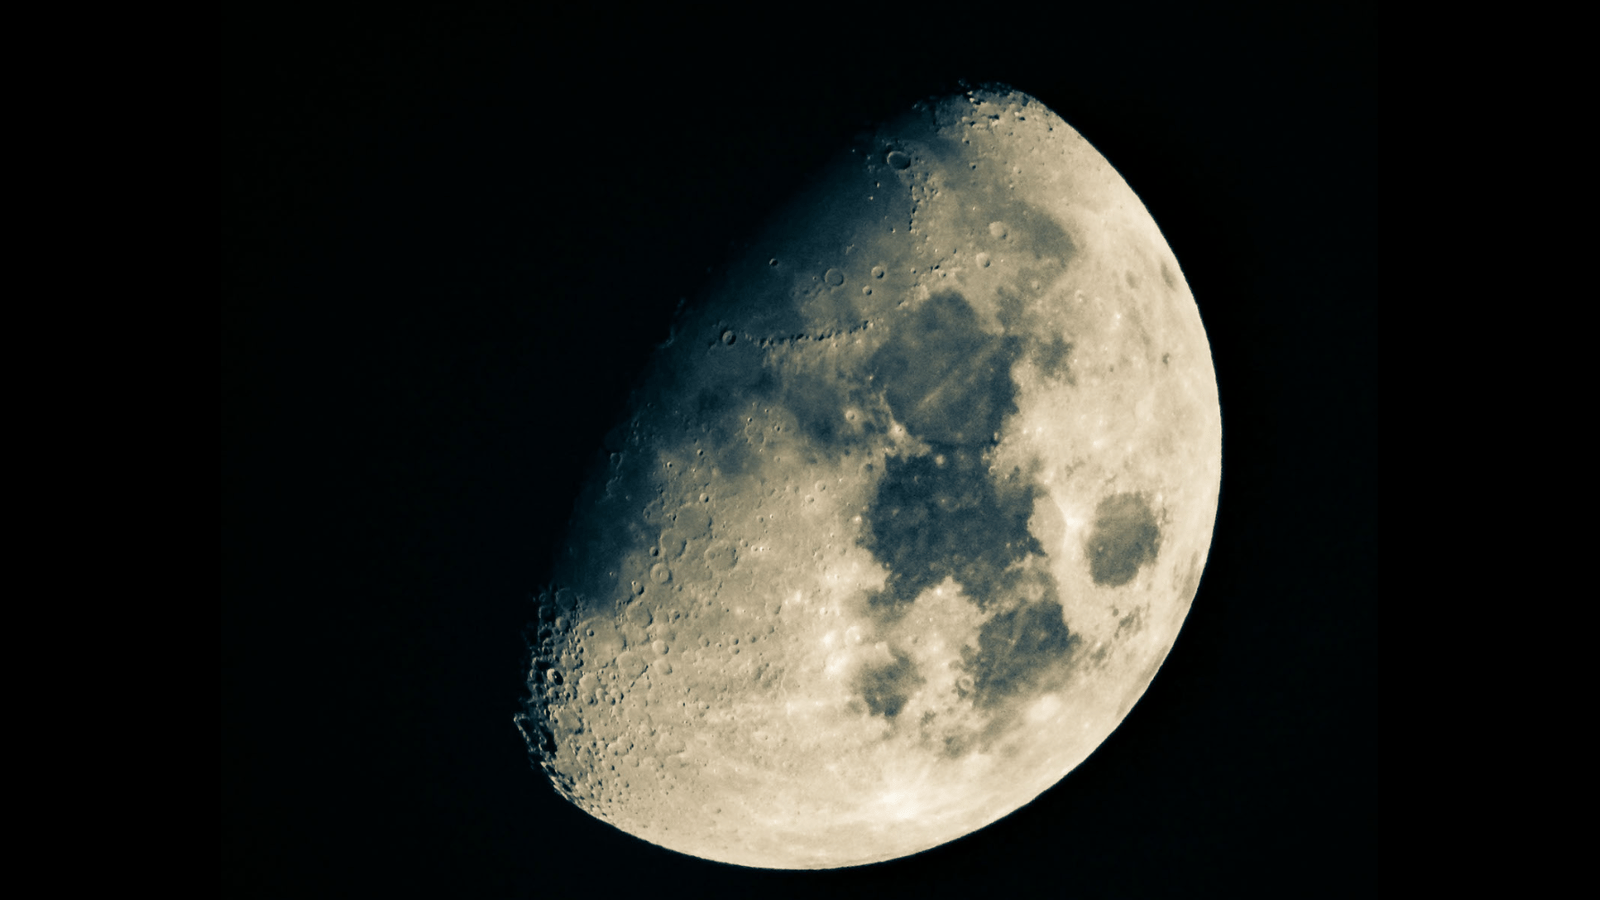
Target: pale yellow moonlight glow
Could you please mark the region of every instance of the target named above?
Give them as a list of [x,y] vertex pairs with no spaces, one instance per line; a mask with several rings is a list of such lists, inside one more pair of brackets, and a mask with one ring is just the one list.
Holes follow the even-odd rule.
[[1066,123],[1031,97],[999,88],[932,101],[880,129],[816,179],[686,316],[653,361],[624,423],[608,440],[609,461],[584,489],[542,616],[523,730],[554,787],[583,809],[642,839],[698,857],[763,868],[827,868],[881,861],[937,846],[998,820],[1061,780],[1118,726],[1163,662],[1191,605],[1210,544],[1220,481],[1220,410],[1207,339],[1180,267],[1144,206],[1106,160]]

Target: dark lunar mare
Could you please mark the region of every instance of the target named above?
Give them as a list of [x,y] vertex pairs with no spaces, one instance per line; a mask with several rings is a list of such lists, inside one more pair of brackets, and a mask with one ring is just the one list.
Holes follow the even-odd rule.
[[1061,604],[1053,599],[1047,599],[998,613],[981,627],[977,649],[963,648],[963,659],[966,671],[973,677],[972,695],[978,708],[990,708],[1000,701],[1037,686],[1040,677],[1069,652],[1080,640],[1064,626]]
[[[1025,570],[1018,564],[1045,551],[1027,527],[1035,499],[1035,486],[1019,471],[992,473],[984,453],[995,446],[1004,416],[1016,412],[1016,386],[1009,373],[1021,350],[1020,340],[985,333],[969,303],[956,291],[935,294],[919,307],[874,356],[871,368],[897,421],[932,448],[927,456],[889,458],[877,492],[865,513],[862,543],[889,572],[884,589],[869,598],[869,609],[886,624],[906,613],[923,591],[951,577],[980,608],[1001,608],[980,630],[977,649],[965,652],[962,666],[971,680],[970,694],[978,706],[988,709],[1036,684],[1040,674],[1056,665],[1076,642],[1065,625],[1053,578],[1037,570]],[[857,683],[870,712],[893,718],[922,679],[909,660],[898,659],[893,666],[864,672]]]
[[878,350],[870,364],[877,382],[884,386],[886,399],[896,419],[912,434],[928,443],[978,448],[992,446],[1005,416],[1015,412],[1015,387],[1009,372],[1020,353],[1021,341],[1014,336],[994,336],[982,330],[973,308],[958,292],[944,291],[933,295],[897,328],[895,336]]
[[855,687],[865,704],[869,713],[894,718],[898,715],[912,693],[923,681],[913,662],[902,654],[895,653],[891,662],[881,665],[864,667],[856,676]]
[[1089,560],[1091,577],[1099,585],[1113,587],[1124,585],[1134,578],[1141,567],[1154,561],[1159,551],[1161,537],[1155,514],[1141,493],[1120,493],[1106,497],[1097,504],[1094,529],[1085,544],[1085,553]]
[[878,492],[864,517],[864,545],[890,571],[885,588],[872,598],[872,605],[888,618],[902,612],[922,592],[947,578],[953,578],[974,601],[984,607],[1008,586],[1008,568],[1029,554],[1043,554],[1043,549],[1028,530],[1034,491],[1030,484],[999,483],[989,475],[983,457],[964,448],[936,447],[935,454],[907,459],[889,458]]

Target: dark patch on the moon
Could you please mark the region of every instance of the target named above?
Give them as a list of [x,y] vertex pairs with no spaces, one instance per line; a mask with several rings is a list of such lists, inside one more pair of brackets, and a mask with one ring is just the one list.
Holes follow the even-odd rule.
[[[692,433],[698,432],[699,436],[696,442],[709,459],[703,465],[708,467],[713,464],[725,476],[735,476],[746,470],[753,452],[744,436],[744,415],[728,396],[705,388],[698,393],[692,406],[693,412],[686,422]],[[681,477],[689,473],[678,473]]]
[[[1000,323],[1010,332],[1027,333],[1030,328],[1025,312],[1063,275],[1078,253],[1075,243],[1059,221],[1047,210],[1017,199],[1014,194],[996,185],[992,177],[955,165],[948,188],[951,194],[975,198],[957,213],[957,227],[974,237],[972,249],[990,252],[1000,267],[987,270],[1002,273],[1003,283],[994,286]],[[998,235],[989,226],[996,220],[1003,224]]]
[[1130,270],[1125,272],[1125,280],[1130,288],[1137,289],[1139,285],[1139,279],[1135,273]]
[[1176,280],[1167,263],[1163,261],[1160,267],[1161,274],[1165,282],[1170,289],[1176,289],[1177,285]]
[[1135,607],[1134,609],[1119,618],[1117,627],[1113,635],[1113,639],[1120,639],[1125,632],[1130,635],[1139,631],[1143,626],[1143,619],[1144,607]]
[[[930,454],[908,458],[889,455],[877,492],[863,515],[862,543],[889,572],[884,588],[868,599],[874,615],[891,620],[906,612],[922,592],[952,578],[979,608],[1000,610],[980,629],[976,648],[964,648],[960,693],[992,715],[982,732],[945,737],[944,752],[957,757],[998,738],[1016,714],[1001,712],[1005,701],[1036,687],[1062,666],[1078,639],[1065,626],[1053,576],[1026,561],[1045,552],[1027,526],[1034,507],[1035,484],[1019,470],[996,475],[983,455],[992,447],[1006,415],[1015,411],[1016,386],[1009,374],[1022,345],[1018,339],[984,333],[972,308],[959,293],[943,292],[929,298],[871,360],[891,412],[912,434],[931,445]],[[865,707],[889,716],[903,704],[907,686],[897,670],[865,676],[858,686]],[[1038,351],[1055,373],[1064,368],[1071,346],[1059,338]]]
[[912,660],[896,652],[890,663],[864,667],[856,676],[855,687],[865,704],[869,713],[892,719],[898,716],[913,692],[924,680],[918,673]]
[[1037,342],[1034,346],[1034,355],[1040,369],[1049,377],[1064,377],[1069,384],[1075,384],[1075,380],[1067,369],[1068,358],[1074,346],[1059,334],[1052,334],[1049,340]]
[[[943,754],[949,759],[958,759],[963,757],[975,747],[975,735],[968,732],[964,732],[945,736],[941,740]],[[938,719],[925,718],[924,727]]]
[[[866,405],[856,392],[848,388],[853,379],[815,374],[790,373],[784,377],[782,403],[794,416],[801,433],[835,457],[840,456],[856,442],[857,438],[847,430],[846,409],[851,406],[862,407]],[[870,429],[870,422],[862,425]]]
[[875,352],[871,366],[895,417],[915,436],[930,443],[972,447],[992,444],[1005,416],[1015,411],[1015,387],[1009,372],[1020,351],[1020,339],[991,335],[983,331],[971,305],[958,292],[946,291],[931,296],[901,324],[894,337]]
[[695,409],[697,414],[703,417],[721,412],[729,406],[727,396],[707,388],[702,388],[695,399]]
[[1091,577],[1096,584],[1108,587],[1121,586],[1131,581],[1141,567],[1155,560],[1159,549],[1161,536],[1155,515],[1142,495],[1130,492],[1110,495],[1097,504],[1094,528],[1085,545],[1085,554],[1089,560]]
[[759,398],[770,398],[776,393],[779,386],[778,381],[770,370],[763,368],[749,386],[749,392]]
[[960,584],[967,595],[982,607],[1013,587],[1018,576],[1008,568],[1031,553],[1042,554],[1042,549],[1027,527],[1033,508],[1033,485],[1017,471],[996,479],[983,458],[983,449],[993,445],[1005,416],[1015,411],[1016,386],[1009,372],[1020,350],[1020,340],[984,332],[973,309],[959,293],[948,291],[930,296],[874,355],[871,363],[893,414],[913,435],[931,444],[932,454],[913,458],[889,457],[875,497],[865,512],[862,543],[890,571],[884,590],[871,597],[871,606],[883,616],[895,617],[923,591],[950,577]]
[[995,285],[996,311],[998,321],[1010,332],[1022,332],[1027,330],[1025,314],[1031,295],[1025,296],[1006,284]]
[[1052,670],[1058,670],[1066,656],[1081,639],[1069,631],[1063,620],[1063,606],[1052,598],[996,614],[980,628],[977,649],[963,647],[963,668],[972,678],[972,694],[976,707],[987,708],[1036,686],[1042,677]]
[[997,483],[989,474],[981,455],[951,446],[929,456],[901,459],[889,456],[879,490],[864,516],[863,544],[890,572],[884,590],[871,598],[871,604],[885,615],[894,616],[926,589],[949,577],[961,584],[968,596],[983,606],[1015,579],[1006,569],[1030,553],[1042,554],[1042,548],[1027,527],[1033,508],[1033,487],[1017,473]]

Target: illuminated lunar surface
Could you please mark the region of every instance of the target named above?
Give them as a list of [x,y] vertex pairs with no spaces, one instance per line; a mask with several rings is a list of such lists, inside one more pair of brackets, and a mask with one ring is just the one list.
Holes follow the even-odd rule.
[[694,856],[760,868],[831,868],[894,859],[956,839],[1013,812],[1067,775],[1111,733],[1144,691],[1172,646],[1194,596],[1212,536],[1220,478],[1220,412],[1209,348],[1195,302],[1153,218],[1110,164],[1062,119],[1026,95],[997,88],[930,101],[866,137],[811,183],[686,315],[652,360],[624,420],[607,439],[608,462],[585,485],[539,616],[527,714],[517,720],[554,788],[582,809],[641,839]]

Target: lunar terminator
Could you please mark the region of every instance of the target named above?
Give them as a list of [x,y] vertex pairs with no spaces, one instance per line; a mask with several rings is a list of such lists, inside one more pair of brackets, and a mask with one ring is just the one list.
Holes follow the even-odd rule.
[[1195,594],[1211,538],[1220,481],[1220,411],[1206,334],[1179,265],[1146,209],[1108,162],[1060,118],[1028,95],[998,87],[927,102],[851,147],[782,212],[683,318],[654,358],[578,503],[534,637],[528,710],[517,720],[539,765],[559,792],[586,811],[642,839],[694,856],[760,868],[831,868],[894,859],[953,840],[1011,813],[1063,778],[1112,732],[1146,688],[1171,647]]

